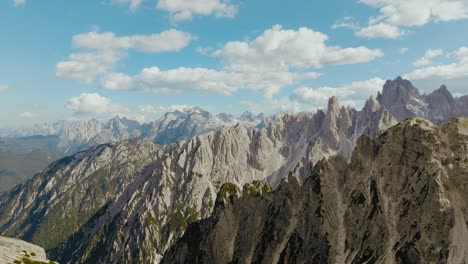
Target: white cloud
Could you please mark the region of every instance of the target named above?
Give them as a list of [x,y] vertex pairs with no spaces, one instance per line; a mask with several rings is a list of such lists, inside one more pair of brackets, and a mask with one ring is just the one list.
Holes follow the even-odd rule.
[[13,3],[15,7],[24,6],[26,4],[26,0],[13,0]]
[[341,20],[335,22],[331,27],[333,29],[344,28],[353,30],[357,30],[361,27],[360,26],[357,22],[355,22],[353,17],[348,16],[346,17],[345,17]]
[[31,112],[23,112],[19,114],[20,117],[27,118],[31,118],[35,115]]
[[186,20],[191,20],[194,15],[206,16],[213,15],[216,17],[224,17],[231,18],[235,16],[237,12],[237,6],[232,4],[231,4],[229,0],[158,0],[156,8],[160,10],[168,11],[170,13],[171,19],[174,22]]
[[6,85],[0,85],[0,92],[9,90],[9,87]]
[[406,54],[409,49],[407,48],[401,48],[400,50],[400,54]]
[[73,36],[73,46],[79,49],[92,50],[88,52],[70,54],[68,60],[60,62],[56,64],[56,76],[62,78],[67,78],[81,81],[88,84],[94,81],[96,77],[100,76],[114,69],[117,63],[127,55],[125,51],[131,49],[135,49],[144,52],[160,52],[179,51],[188,45],[193,38],[189,33],[176,30],[167,30],[158,34],[125,36],[117,37],[114,33],[110,32],[101,33],[95,32],[86,33]]
[[[165,106],[143,105],[139,105],[137,108],[133,109],[125,105],[113,102],[110,98],[103,96],[98,93],[83,93],[80,95],[69,99],[64,107],[72,111],[72,116],[67,119],[86,119],[91,118],[106,119],[117,116],[124,117],[141,122],[145,122],[152,121],[160,117],[167,112],[171,112],[177,110],[182,111],[194,107],[187,105],[169,105]],[[24,117],[30,117],[26,113]]]
[[176,111],[184,111],[193,108],[193,106],[185,105],[175,105],[161,106],[145,105],[141,105],[139,106],[138,107],[140,113],[147,115],[151,115],[157,117],[158,117],[164,114],[164,113]]
[[97,93],[84,93],[80,95],[81,96],[70,98],[67,103],[65,107],[71,110],[78,115],[101,114],[106,114],[113,113],[125,110],[125,108],[119,105],[113,104],[111,99],[103,96]]
[[247,89],[260,92],[269,98],[284,86],[293,84],[302,79],[311,79],[320,76],[316,73],[294,73],[285,71],[269,72],[260,72],[219,71],[205,68],[179,68],[163,71],[156,67],[143,69],[138,75],[130,76],[124,74],[118,73],[109,74],[102,79],[101,86],[108,89],[115,90],[138,90],[149,91],[157,93],[177,93],[190,90],[209,92],[214,92],[229,95],[240,89]]
[[159,52],[178,51],[186,47],[193,38],[190,34],[182,31],[171,29],[157,34],[143,35],[138,35],[117,37],[113,32],[103,32],[105,33],[91,32],[73,36],[73,47],[82,49],[115,50],[119,49],[123,50],[134,49],[144,52]]
[[220,56],[228,62],[229,67],[238,70],[253,70],[277,68],[283,69],[294,68],[318,68],[328,64],[348,64],[368,62],[384,55],[380,49],[371,49],[362,46],[353,48],[342,48],[338,46],[327,46],[326,43],[328,36],[324,34],[305,27],[295,30],[284,30],[281,25],[275,25],[251,42],[229,42],[221,49],[215,52],[215,56]]
[[137,10],[140,6],[142,4],[142,0],[112,0],[111,3],[120,4],[128,5],[130,10],[133,11]]
[[400,36],[405,32],[400,28],[407,27],[421,26],[431,22],[438,22],[458,20],[468,18],[468,1],[464,0],[360,0],[360,2],[379,9],[379,16],[370,18],[368,26],[355,33],[359,36],[371,38],[383,37],[386,38],[395,38]]
[[381,90],[385,82],[383,79],[377,78],[373,78],[365,81],[355,81],[350,84],[338,87],[320,87],[315,89],[307,87],[301,87],[294,90],[291,99],[317,108],[322,108],[326,107],[329,98],[333,96],[337,97],[343,105],[349,105],[355,107],[361,107],[369,96],[376,93]]
[[266,114],[282,112],[283,113],[296,113],[300,112],[304,110],[309,111],[315,111],[315,108],[308,107],[304,109],[302,104],[296,101],[291,100],[287,98],[280,99],[268,99],[261,101],[256,101],[244,100],[239,103],[246,107],[250,111],[254,113],[266,113]]
[[117,51],[98,51],[100,52],[83,53],[71,54],[67,61],[63,61],[56,64],[56,76],[62,78],[67,78],[81,81],[88,84],[92,82],[96,77],[105,73],[113,69],[115,65],[124,55]]
[[443,50],[439,49],[427,49],[423,57],[420,58],[413,63],[413,65],[417,67],[426,66],[433,64],[432,59],[433,59],[442,55],[443,55]]
[[140,90],[161,93],[175,93],[190,90],[213,92],[229,95],[241,89],[246,89],[259,92],[270,98],[283,87],[295,84],[303,80],[316,78],[321,75],[310,69],[321,67],[325,65],[335,65],[368,62],[383,55],[381,50],[362,47],[342,48],[338,46],[327,46],[325,42],[328,38],[325,34],[306,28],[301,28],[297,30],[284,30],[279,24],[264,32],[251,42],[228,42],[220,49],[212,53],[224,62],[223,69],[193,68],[182,67],[166,70],[162,70],[157,67],[145,68],[139,74],[132,76],[121,73],[112,73],[105,76],[101,81],[101,87],[116,90]]
[[390,24],[384,23],[382,23],[384,22],[376,24],[367,26],[367,27],[362,28],[358,31],[356,33],[357,36],[369,38],[391,38],[391,39],[400,37],[405,33],[399,28]]
[[434,66],[430,66],[417,69],[405,75],[404,78],[412,80],[418,80],[430,78],[436,78],[445,80],[465,78],[468,78],[468,47],[461,47],[456,51],[452,53],[450,57],[454,58],[456,62]]

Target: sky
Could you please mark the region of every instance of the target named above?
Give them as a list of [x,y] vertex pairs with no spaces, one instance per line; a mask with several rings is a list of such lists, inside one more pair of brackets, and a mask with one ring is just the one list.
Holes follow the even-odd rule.
[[376,95],[386,80],[402,76],[410,80],[423,92],[429,92],[445,84],[456,97],[468,93],[468,0],[381,0],[321,1],[299,0],[282,1],[260,0],[44,0],[0,0],[0,127],[12,127],[59,120],[105,119],[118,115],[146,122],[156,119],[165,112],[197,106],[213,113],[225,112],[237,115],[247,110],[258,113],[315,111],[326,106],[329,97],[337,96],[342,104],[360,108],[370,95]]

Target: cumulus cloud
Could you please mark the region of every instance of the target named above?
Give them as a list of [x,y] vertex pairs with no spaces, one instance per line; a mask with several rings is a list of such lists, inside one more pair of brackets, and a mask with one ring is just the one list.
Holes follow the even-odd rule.
[[369,96],[376,93],[381,90],[385,82],[385,80],[378,78],[374,78],[364,81],[355,81],[350,84],[337,87],[330,87],[326,86],[317,88],[301,87],[294,90],[291,99],[316,108],[325,108],[329,98],[333,96],[337,97],[343,105],[349,105],[355,107],[361,107]]
[[113,73],[104,77],[101,82],[102,87],[113,90],[140,90],[158,93],[178,93],[189,90],[212,92],[229,95],[240,89],[247,89],[263,93],[266,97],[270,97],[279,91],[283,86],[293,84],[302,79],[312,79],[318,77],[318,73],[311,72],[307,73],[297,73],[281,71],[273,72],[264,72],[260,73],[256,72],[220,71],[204,68],[184,68],[184,67],[163,71],[156,67],[143,69],[139,74],[132,76],[120,73]]
[[97,93],[82,93],[80,96],[71,98],[67,101],[66,108],[71,110],[77,115],[90,115],[94,116],[99,115],[116,115],[116,114],[128,112],[128,108],[118,104],[114,104],[111,99],[103,96]]
[[35,115],[31,112],[23,112],[19,114],[20,117],[27,118],[31,118]]
[[0,92],[5,91],[6,91],[10,88],[6,85],[0,85]]
[[92,82],[96,77],[105,73],[113,69],[118,61],[124,56],[121,52],[111,50],[109,51],[104,51],[85,53],[78,53],[69,55],[68,61],[63,61],[56,64],[56,76],[62,78],[67,78],[81,81],[88,84]]
[[279,24],[264,32],[252,41],[241,41],[228,42],[220,49],[213,52],[213,56],[220,58],[223,63],[223,69],[193,68],[187,68],[183,67],[166,70],[162,70],[157,67],[145,68],[139,74],[132,76],[121,73],[112,73],[105,76],[100,83],[102,87],[114,90],[140,90],[160,93],[179,92],[190,90],[213,92],[229,95],[241,89],[246,89],[259,92],[270,98],[283,87],[295,84],[303,80],[316,78],[321,75],[313,70],[328,65],[337,65],[367,62],[384,55],[380,49],[371,49],[362,46],[358,47],[345,48],[325,45],[328,38],[325,34],[306,28],[301,28],[297,30],[285,30]]
[[434,66],[423,67],[415,70],[405,75],[404,77],[413,80],[418,80],[430,78],[434,78],[433,77],[445,80],[465,78],[468,78],[468,47],[462,47],[449,55],[456,61],[451,63]]
[[408,27],[421,26],[431,22],[438,22],[458,20],[468,18],[468,2],[465,0],[360,0],[360,2],[375,8],[379,8],[379,15],[375,17],[370,18],[367,26],[356,32],[356,35],[369,38],[396,38],[401,36],[405,32],[401,27]]
[[13,3],[15,7],[24,6],[26,4],[26,0],[13,0]]
[[237,5],[231,4],[229,0],[158,0],[156,8],[160,10],[166,11],[170,13],[171,21],[176,22],[186,20],[191,20],[194,15],[207,16],[213,15],[216,17],[224,17],[231,18],[235,16],[237,12]]
[[[86,119],[90,118],[107,119],[117,116],[124,117],[140,122],[147,122],[152,121],[160,117],[167,112],[172,112],[176,110],[183,111],[194,107],[187,105],[161,105],[157,106],[153,105],[140,105],[135,108],[131,108],[123,104],[113,102],[111,98],[101,95],[98,93],[83,93],[80,95],[69,99],[65,105],[66,108],[72,111],[72,116],[67,119]],[[29,112],[21,113],[21,117],[32,117]]]
[[324,34],[305,27],[294,30],[283,29],[281,25],[276,25],[264,32],[254,40],[250,42],[246,41],[242,42],[238,41],[226,43],[222,49],[216,51],[214,55],[219,56],[228,62],[230,68],[252,70],[276,68],[318,68],[328,64],[348,64],[368,62],[384,55],[380,49],[370,49],[364,46],[349,48],[342,48],[338,46],[328,46],[326,43],[328,36]]
[[315,108],[308,107],[304,109],[302,104],[296,101],[285,98],[279,99],[267,99],[260,102],[256,101],[244,100],[239,103],[250,111],[256,113],[280,113],[278,112],[285,113],[298,113],[305,110],[308,111],[315,111]]
[[176,30],[168,30],[157,34],[146,35],[118,36],[111,32],[97,33],[99,32],[90,32],[73,36],[72,42],[74,47],[80,49],[88,51],[80,53],[74,53],[69,56],[68,60],[56,63],[56,76],[62,78],[66,78],[78,80],[88,84],[94,81],[96,77],[100,76],[114,69],[117,63],[127,55],[126,50],[133,49],[143,52],[150,52],[155,53],[160,52],[179,51],[188,45],[193,38],[189,33]]
[[190,34],[182,31],[171,29],[157,34],[143,35],[137,35],[117,37],[113,32],[106,32],[102,33],[96,32],[90,32],[73,36],[73,47],[81,49],[113,50],[122,50],[135,49],[144,52],[160,52],[179,51],[188,45],[193,38]]
[[145,115],[160,116],[164,114],[164,113],[176,111],[185,111],[193,108],[193,106],[187,105],[173,105],[163,106],[143,105],[139,105],[138,108],[139,112]]
[[401,29],[396,26],[390,24],[384,23],[379,23],[377,24],[369,25],[369,26],[362,28],[358,31],[356,33],[357,36],[369,38],[397,38],[403,35],[404,33]]
[[433,59],[442,55],[443,55],[443,50],[439,49],[429,49],[425,52],[424,56],[413,62],[413,65],[417,67],[426,66],[433,64],[432,59]]

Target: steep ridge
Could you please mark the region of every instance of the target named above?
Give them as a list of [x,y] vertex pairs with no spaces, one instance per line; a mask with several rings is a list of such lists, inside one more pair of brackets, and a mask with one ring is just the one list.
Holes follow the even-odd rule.
[[138,140],[130,140],[113,145],[109,144],[95,147],[85,152],[81,152],[71,157],[65,158],[53,163],[42,173],[25,183],[17,186],[9,192],[0,195],[0,233],[12,237],[19,237],[27,241],[31,241],[46,248],[54,247],[67,238],[104,206],[115,198],[125,192],[130,184],[138,180],[139,174],[151,160],[163,154],[158,146],[151,142]]
[[[49,124],[36,125],[29,129],[10,130],[0,131],[0,135],[10,136],[6,138],[0,138],[0,156],[8,156],[7,164],[0,162],[0,191],[5,191],[20,183],[45,169],[47,165],[59,158],[87,149],[96,145],[115,142],[135,138],[151,140],[161,144],[167,144],[190,138],[197,135],[219,130],[223,127],[233,126],[240,123],[247,127],[254,127],[260,124],[273,120],[274,117],[266,117],[262,115],[254,116],[248,111],[238,118],[225,114],[213,115],[199,108],[189,108],[183,111],[177,111],[166,113],[164,117],[159,120],[146,124],[141,125],[136,121],[125,118],[116,117],[106,122],[99,121],[94,119],[85,121],[65,122],[60,122]],[[49,134],[55,136],[37,136],[13,138],[11,136],[28,135],[32,133]],[[249,116],[248,121],[244,116]]]
[[245,187],[242,197],[232,195],[227,199],[218,199],[213,215],[207,219],[190,225],[185,233],[165,255],[162,263],[464,263],[468,262],[468,194],[465,189],[468,185],[468,118],[455,120],[441,127],[437,127],[422,119],[411,119],[391,128],[377,138],[361,136],[349,164],[340,156],[319,162],[311,172],[310,176],[302,187],[292,175],[280,184],[279,188],[271,193],[252,193]]
[[[248,129],[240,125],[203,136],[198,136],[187,142],[175,145],[163,158],[147,166],[152,170],[136,188],[131,190],[132,196],[119,199],[101,214],[88,222],[73,236],[57,248],[50,251],[53,257],[62,262],[94,263],[99,262],[110,263],[154,261],[158,262],[165,251],[178,236],[182,235],[189,223],[208,217],[211,213],[217,192],[230,187],[234,189],[256,180],[267,182],[274,187],[281,181],[283,175],[296,168],[295,174],[300,182],[308,175],[304,174],[307,170],[304,166],[345,150],[349,152],[352,143],[346,138],[344,131],[354,131],[345,125],[349,115],[341,116],[340,113],[348,113],[345,108],[340,108],[336,99],[332,97],[327,114],[320,112],[314,115],[286,115],[279,121],[263,129]],[[329,139],[329,123],[337,124],[332,128],[337,138]],[[338,114],[332,109],[340,109]]]
[[[253,181],[267,182],[265,189],[276,188],[283,178],[290,174],[301,183],[308,177],[313,166],[322,159],[340,154],[348,160],[359,137],[363,134],[374,136],[399,122],[388,109],[371,96],[361,111],[346,107],[340,107],[337,98],[330,98],[326,112],[318,111],[314,114],[285,115],[277,116],[276,122],[262,124],[259,128],[249,128],[240,124],[169,145],[159,146],[147,141],[133,140],[96,147],[56,163],[30,181],[0,196],[0,233],[25,239],[45,247],[53,257],[63,263],[85,263],[158,262],[164,253],[185,230],[188,224],[209,217],[213,209],[216,193],[230,193]],[[119,154],[112,155],[102,154],[107,152]],[[250,115],[244,115],[247,121]]]
[[[295,169],[295,176],[302,182],[307,176],[309,164],[338,153],[348,156],[353,146],[353,134],[357,131],[380,133],[372,127],[384,128],[393,125],[393,121],[388,124],[373,125],[373,122],[381,122],[384,110],[371,104],[361,112],[339,106],[336,98],[331,98],[327,113],[320,111],[316,114],[284,115],[280,120],[261,129],[252,129],[239,125],[196,137],[191,140],[161,147],[145,141],[127,141],[110,145],[105,145],[83,152],[52,165],[47,171],[25,184],[0,197],[0,233],[18,237],[40,244],[51,251],[52,256],[60,262],[97,262],[116,263],[128,261],[159,260],[164,252],[184,231],[188,223],[210,216],[217,192],[227,183],[239,186],[257,180],[268,182],[271,186],[276,186],[284,175]],[[369,119],[359,123],[359,129],[354,129],[355,117],[369,113]],[[134,148],[119,155],[101,154]],[[65,224],[60,220],[66,215],[70,215]],[[135,160],[143,160],[133,169]]]

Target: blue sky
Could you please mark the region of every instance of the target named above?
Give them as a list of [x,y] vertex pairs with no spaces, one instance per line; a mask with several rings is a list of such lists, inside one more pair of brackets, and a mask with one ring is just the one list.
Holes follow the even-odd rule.
[[281,111],[312,111],[326,106],[327,98],[335,94],[343,104],[360,107],[365,99],[380,90],[384,80],[401,75],[411,79],[417,87],[426,92],[436,89],[444,82],[455,95],[467,94],[468,88],[468,6],[468,0],[405,0],[317,1],[302,0],[280,1],[253,0],[249,1],[223,0],[104,0],[100,1],[20,0],[0,0],[0,112],[1,128],[62,119],[108,118],[117,115],[124,115],[145,122],[156,118],[166,111],[197,105],[214,113],[224,112],[238,114],[246,110],[270,113]]

